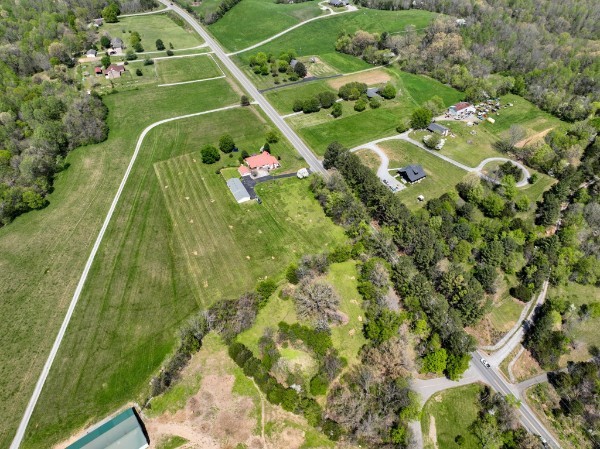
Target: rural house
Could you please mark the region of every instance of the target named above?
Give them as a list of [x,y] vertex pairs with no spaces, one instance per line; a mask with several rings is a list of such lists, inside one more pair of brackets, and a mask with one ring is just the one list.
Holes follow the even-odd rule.
[[368,88],[366,94],[368,98],[380,97],[379,96],[378,91],[379,93],[379,88],[375,87],[371,87],[373,88]]
[[423,167],[419,165],[409,165],[409,166],[399,169],[398,172],[401,175],[411,184],[420,181],[426,177]]
[[335,7],[339,7],[346,6],[349,4],[348,0],[330,0],[328,4]]
[[118,38],[119,37],[115,37],[111,39],[111,47],[116,50],[117,49],[122,49],[123,47],[123,43],[122,39]]
[[93,22],[94,26],[99,27],[103,25],[104,21],[104,19],[102,18],[97,18],[96,20],[95,18]]
[[241,203],[245,202],[250,201],[251,197],[249,193],[244,186],[241,181],[237,178],[232,178],[227,181],[227,185],[234,197],[237,203]]
[[134,449],[144,449],[149,446],[149,442],[146,431],[139,417],[133,408],[129,408],[101,425],[92,430],[87,432],[84,436],[67,447],[67,449],[98,449],[111,448]]
[[122,73],[125,72],[125,67],[122,65],[111,64],[106,70],[106,74],[107,78],[112,79],[121,77]]
[[449,107],[448,110],[449,114],[454,116],[458,115],[474,113],[476,112],[476,108],[471,104],[467,102],[460,102],[456,104]]
[[428,131],[439,134],[443,136],[448,136],[448,135],[450,131],[449,129],[443,126],[436,123],[432,122],[427,128]]
[[97,55],[97,51],[94,49],[89,49],[86,53],[86,57],[91,58],[95,58]]
[[268,171],[280,167],[278,160],[267,151],[260,152],[260,154],[248,157],[244,160],[246,164],[250,170],[259,169],[266,170]]

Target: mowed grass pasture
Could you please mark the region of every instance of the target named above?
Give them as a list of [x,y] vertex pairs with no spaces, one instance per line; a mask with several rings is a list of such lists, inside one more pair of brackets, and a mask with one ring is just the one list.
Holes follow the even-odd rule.
[[409,25],[413,25],[418,29],[424,28],[435,18],[436,14],[421,10],[389,11],[366,9],[362,9],[358,11],[332,16],[311,22],[291,31],[280,37],[257,48],[240,54],[238,58],[242,65],[247,66],[249,57],[260,51],[277,55],[282,52],[292,49],[296,51],[299,56],[318,56],[325,62],[344,73],[352,72],[370,67],[367,63],[353,56],[341,54],[335,51],[335,42],[341,32],[353,33],[358,30],[363,30],[371,32],[401,32]]
[[160,83],[167,84],[200,80],[218,77],[224,75],[217,63],[211,55],[201,55],[171,59],[162,59],[155,62],[156,70]]
[[[265,184],[258,190],[264,204],[238,205],[231,195],[222,176],[214,171],[221,167],[236,164],[235,158],[224,157],[215,165],[202,165],[199,150],[204,143],[215,144],[223,132],[230,132],[240,148],[253,148],[264,142],[264,133],[270,126],[252,106],[185,119],[154,128],[147,136],[89,275],[87,283],[33,417],[24,447],[47,447],[69,435],[73,430],[94,422],[130,400],[142,400],[150,378],[172,349],[177,337],[177,330],[191,314],[222,298],[234,297],[254,287],[259,278],[279,274],[288,263],[306,252],[319,251],[325,243],[344,238],[342,229],[333,225],[310,194],[307,181],[293,179]],[[201,98],[214,98],[208,93],[225,80],[193,84],[206,87],[191,98],[196,102]],[[274,151],[293,164],[289,143],[282,141],[272,146]],[[227,89],[220,97],[221,102],[236,96]]]
[[[20,216],[13,223],[0,229],[0,327],[4,330],[0,335],[0,404],[0,447],[8,447],[63,319],[90,250],[131,157],[138,137],[145,127],[158,120],[238,103],[239,97],[229,87],[225,79],[162,89],[147,88],[107,95],[103,100],[109,108],[108,123],[110,131],[108,141],[76,149],[69,154],[66,160],[69,167],[56,176],[53,193],[48,197],[49,204],[46,208]],[[59,403],[65,399],[65,395],[61,394],[47,400]],[[73,353],[87,356],[87,349],[82,346]],[[75,368],[67,376],[72,379],[80,377]],[[144,112],[140,114],[140,105],[144,105]],[[58,358],[55,367],[63,364]],[[49,447],[38,442],[37,447]]]
[[171,43],[174,49],[192,48],[202,44],[203,40],[194,32],[176,24],[168,15],[169,14],[160,14],[143,15],[139,16],[123,17],[116,23],[106,23],[99,28],[100,35],[107,34],[112,38],[118,37],[123,40],[125,46],[128,47],[130,37],[130,33],[136,31],[140,34],[142,46],[146,52],[157,51],[155,43],[157,39],[161,39],[168,50]]
[[[341,117],[333,119],[328,108],[315,113],[297,115],[287,118],[288,122],[317,154],[323,155],[328,145],[333,141],[338,141],[349,148],[383,137],[395,135],[397,126],[404,120],[409,120],[412,113],[419,105],[437,95],[449,106],[462,97],[461,93],[428,77],[408,74],[396,69],[381,68],[348,76],[346,81],[360,81],[372,86],[382,87],[387,81],[396,86],[398,93],[395,99],[381,101],[381,106],[375,110],[368,107],[364,112],[355,112],[354,102],[342,101],[343,112]],[[345,76],[328,80],[322,80],[274,90],[265,95],[281,113],[291,113],[293,104],[296,99],[307,99],[323,91],[338,92],[334,87],[346,82]],[[429,94],[424,93],[429,85]]]
[[[479,409],[479,394],[481,387],[478,383],[466,386],[449,389],[436,394],[427,401],[421,413],[421,422],[425,445],[425,449],[432,449],[437,447],[445,449],[475,449],[481,447],[476,438],[469,430],[469,426],[476,420]],[[455,438],[461,434],[464,438],[464,444],[460,445],[456,443]],[[433,442],[429,435],[436,434],[437,442]],[[431,425],[435,425],[435,432],[430,431]]]
[[[237,4],[218,21],[207,28],[221,43],[224,47],[231,51],[237,51],[262,41],[298,23],[318,16],[324,13],[319,7],[318,2],[312,1],[297,3],[276,3],[272,0],[246,0]],[[205,8],[210,11],[208,4]]]

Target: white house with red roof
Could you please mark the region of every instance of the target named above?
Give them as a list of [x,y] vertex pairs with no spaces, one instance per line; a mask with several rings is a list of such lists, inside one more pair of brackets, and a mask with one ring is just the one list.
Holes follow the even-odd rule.
[[454,115],[464,115],[476,112],[476,108],[471,103],[465,102],[460,102],[456,104],[449,107],[448,110],[449,114]]
[[279,161],[267,151],[264,151],[259,154],[255,155],[249,157],[244,160],[247,166],[251,170],[265,170],[269,171],[276,168],[280,167]]
[[239,174],[242,176],[247,176],[251,175],[251,171],[248,167],[244,165],[240,165],[240,166],[238,169]]

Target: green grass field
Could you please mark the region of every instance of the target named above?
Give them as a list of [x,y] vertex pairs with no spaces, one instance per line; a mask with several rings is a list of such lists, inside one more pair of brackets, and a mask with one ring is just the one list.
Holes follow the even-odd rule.
[[285,114],[292,113],[293,111],[292,107],[295,100],[303,100],[315,96],[319,93],[325,91],[333,92],[337,94],[337,90],[333,88],[325,81],[313,81],[299,84],[266,92],[265,96],[268,100],[280,113]]
[[223,73],[217,64],[211,56],[196,56],[173,59],[165,59],[156,61],[155,65],[159,80],[162,84],[174,83],[198,80],[223,76]]
[[362,322],[358,320],[364,313],[362,306],[362,298],[358,292],[356,279],[358,275],[355,260],[342,263],[334,264],[330,266],[329,272],[326,277],[326,281],[332,284],[339,295],[341,300],[339,310],[345,314],[348,318],[348,324],[332,327],[331,332],[334,347],[338,349],[340,356],[345,357],[349,365],[359,362],[358,357],[360,349],[366,342],[362,329]]
[[[272,0],[246,0],[237,4],[218,21],[208,27],[212,34],[222,43],[224,47],[232,51],[237,51],[262,41],[300,22],[324,14],[315,1],[310,1],[294,4],[276,3]],[[211,7],[207,5],[207,9]]]
[[[4,330],[0,335],[0,373],[0,404],[0,447],[8,447],[61,323],[88,255],[132,154],[137,139],[143,128],[158,120],[236,103],[240,100],[223,79],[209,82],[163,89],[145,89],[117,93],[103,98],[110,111],[108,118],[109,139],[101,144],[80,148],[70,153],[66,160],[70,167],[57,175],[54,185],[54,192],[48,197],[49,207],[23,215],[9,225],[0,229],[0,297],[0,327]],[[144,114],[139,113],[139,104],[145,105]],[[75,371],[68,376],[74,379],[80,375]],[[58,358],[55,367],[62,363]],[[62,393],[55,398],[62,400]]]
[[166,48],[169,48],[169,43],[173,44],[174,49],[180,49],[194,47],[203,43],[203,40],[194,32],[188,30],[178,25],[165,14],[154,14],[132,17],[126,17],[122,18],[116,23],[105,23],[99,30],[100,34],[106,33],[111,37],[118,37],[122,39],[126,47],[129,45],[130,32],[137,31],[141,37],[141,43],[145,51],[156,51],[156,40],[161,38]]
[[[465,176],[470,176],[465,171],[407,142],[394,140],[381,143],[379,146],[387,153],[390,158],[390,168],[399,168],[411,164],[419,164],[423,166],[427,177],[419,183],[411,185],[407,185],[406,189],[400,191],[397,195],[401,198],[408,208],[413,209],[421,207],[429,200],[440,196],[445,193],[454,189],[455,185],[461,181]],[[420,195],[425,196],[425,201],[420,202],[416,199]],[[363,149],[359,153],[363,153]]]
[[[429,399],[423,408],[421,421],[425,443],[425,448],[431,448],[435,447],[446,449],[476,449],[480,446],[474,435],[472,435],[468,428],[477,418],[477,414],[479,410],[478,397],[481,386],[477,384],[449,389],[435,395]],[[437,441],[437,446],[435,446],[429,437],[430,415],[434,417],[435,421]],[[454,442],[457,435],[462,435],[465,439],[464,445],[460,446]]]
[[339,15],[312,22],[298,28],[265,45],[241,54],[239,58],[243,64],[247,65],[249,56],[260,51],[277,54],[294,48],[299,56],[317,55],[326,62],[342,72],[346,73],[366,68],[370,66],[356,57],[335,53],[335,42],[341,31],[352,33],[360,29],[371,32],[390,32],[403,31],[407,25],[414,25],[417,29],[425,27],[436,15],[432,13],[418,10],[398,11],[386,11],[366,9],[362,9],[357,12]]
[[422,75],[408,73],[400,70],[394,67],[387,70],[396,75],[397,79],[396,84],[399,90],[408,94],[416,105],[421,105],[435,96],[439,96],[444,102],[447,107],[459,101],[463,98],[464,94],[459,91],[432,78]]
[[[58,355],[59,362],[51,372],[35,412],[24,447],[47,446],[87,422],[93,422],[113,409],[134,398],[147,387],[149,378],[172,348],[178,327],[192,313],[221,298],[233,297],[253,288],[259,278],[279,273],[289,262],[305,252],[316,252],[327,242],[343,238],[343,231],[326,218],[317,202],[310,195],[307,182],[295,179],[262,184],[258,190],[264,204],[238,205],[231,196],[221,175],[215,174],[215,168],[231,163],[229,157],[212,166],[202,165],[198,149],[203,143],[215,143],[224,131],[230,132],[241,148],[253,147],[262,140],[268,125],[250,108],[240,108],[209,115],[187,119],[156,128],[148,134],[91,272],[67,334]],[[286,142],[273,145],[286,161],[291,150]]]

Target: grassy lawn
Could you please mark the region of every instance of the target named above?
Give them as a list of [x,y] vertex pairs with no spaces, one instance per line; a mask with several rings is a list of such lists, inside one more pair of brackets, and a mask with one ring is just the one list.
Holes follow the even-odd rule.
[[249,329],[238,335],[237,340],[245,345],[258,356],[258,342],[264,333],[265,329],[269,327],[276,329],[279,322],[284,322],[292,324],[298,321],[296,315],[294,303],[292,299],[283,300],[277,295],[273,295],[263,309],[260,310],[253,326]]
[[[298,254],[319,250],[324,243],[320,236],[330,241],[343,238],[343,231],[333,226],[308,191],[308,183],[295,179],[262,185],[259,190],[264,203],[240,206],[232,200],[222,177],[214,172],[218,165],[208,166],[201,164],[198,149],[203,143],[215,143],[223,132],[230,132],[240,147],[254,147],[263,141],[267,123],[251,108],[239,109],[188,119],[156,128],[148,134],[98,255],[58,356],[59,361],[51,372],[37,407],[24,447],[45,447],[87,422],[92,422],[133,398],[147,387],[149,378],[172,348],[178,327],[191,313],[221,298],[235,296],[253,287],[258,278],[277,273]],[[187,85],[184,101],[191,98],[198,109],[202,103],[237,99],[224,80]],[[57,319],[62,320],[64,307],[46,315],[54,316],[53,327],[47,329],[49,335],[55,335]],[[292,151],[286,142],[281,142],[273,146],[286,160]],[[61,290],[69,299],[74,287],[60,278]],[[13,341],[16,332],[7,343],[21,350],[24,341]],[[40,364],[47,354],[46,345],[40,345]],[[214,96],[222,82],[227,89]],[[141,99],[126,103],[132,109]],[[172,96],[179,88],[164,89]],[[79,262],[75,271],[77,277],[83,264]],[[39,373],[39,365],[31,368],[31,373]],[[28,332],[33,328],[30,321],[25,323]],[[93,228],[85,235],[95,237]],[[231,163],[228,157],[221,164]]]
[[404,93],[405,92],[409,95],[416,105],[420,105],[431,99],[434,96],[438,96],[443,99],[446,106],[449,106],[459,101],[463,98],[464,94],[457,90],[438,81],[426,76],[408,73],[395,68],[390,68],[389,71],[396,74],[398,79],[397,84],[398,88]]
[[334,264],[330,266],[329,272],[326,277],[326,281],[332,284],[339,295],[341,300],[339,310],[345,314],[348,318],[348,324],[332,327],[332,339],[334,347],[338,349],[340,356],[345,357],[349,365],[358,363],[358,354],[361,348],[366,342],[365,338],[362,331],[362,322],[358,320],[364,313],[361,307],[362,303],[362,299],[357,290],[357,281],[356,279],[358,275],[355,261],[349,261],[342,263]]
[[[388,77],[390,82],[395,85],[398,91],[398,98],[394,101],[406,108],[401,117],[409,117],[410,113],[415,107],[420,105],[437,95],[441,97],[448,106],[460,100],[462,93],[435,80],[425,76],[407,73],[394,68],[380,68],[380,69],[363,73],[364,81],[369,85],[382,85],[384,82],[370,82],[369,78],[373,78],[371,74],[378,73]],[[334,88],[345,78],[336,78],[332,80],[319,80],[269,91],[265,95],[274,107],[283,114],[291,113],[293,104],[296,99],[304,100],[326,90],[337,93],[338,89]],[[362,81],[360,74],[352,75],[347,81],[355,80]]]
[[417,29],[425,27],[436,15],[430,12],[417,10],[399,11],[388,11],[365,9],[356,12],[339,15],[312,22],[298,28],[260,47],[241,54],[239,59],[247,66],[249,56],[260,51],[277,54],[294,48],[299,56],[306,56],[317,55],[330,65],[345,73],[360,70],[369,66],[365,62],[350,56],[335,53],[335,42],[341,31],[352,33],[360,29],[371,32],[389,32],[402,31],[408,25],[414,25]]
[[265,96],[268,100],[280,113],[285,114],[292,113],[293,109],[292,108],[295,100],[305,100],[315,96],[324,91],[329,91],[337,94],[337,90],[333,88],[325,81],[313,81],[274,90],[265,93]]
[[146,51],[153,51],[157,49],[155,43],[157,39],[161,39],[164,43],[165,47],[169,49],[169,44],[173,44],[174,49],[178,49],[194,47],[203,43],[203,41],[197,34],[178,25],[165,14],[154,14],[131,17],[120,18],[118,23],[105,23],[99,30],[100,34],[107,34],[111,37],[118,37],[122,39],[126,48],[129,43],[129,33],[135,31],[140,33],[142,45]]
[[[208,27],[211,32],[221,43],[224,47],[232,51],[237,51],[264,40],[302,21],[318,16],[323,13],[316,2],[310,1],[294,4],[276,3],[272,0],[245,0],[235,6],[217,22]],[[211,7],[209,2],[207,9]]]
[[189,441],[179,436],[171,436],[158,441],[157,449],[175,449],[183,445]]
[[[402,190],[398,194],[409,209],[415,209],[423,206],[428,200],[436,198],[449,191],[466,176],[468,176],[467,172],[437,157],[432,155],[421,149],[407,142],[403,141],[394,140],[392,141],[382,142],[379,146],[387,153],[390,159],[390,168],[398,168],[413,164],[419,164],[423,166],[427,177],[419,183],[411,185],[407,185],[406,189]],[[424,195],[426,201],[420,202],[416,199],[420,195]],[[357,154],[366,154],[367,150],[362,150]]]
[[512,328],[512,327],[517,321],[523,309],[524,304],[511,297],[507,294],[499,303],[493,305],[490,314],[490,320],[493,326],[500,332],[506,332]]
[[[568,332],[568,336],[582,344],[581,347],[561,358],[561,365],[566,365],[567,360],[573,360],[577,361],[589,359],[590,355],[588,349],[591,346],[600,346],[600,332],[597,331],[600,327],[600,318],[589,318],[582,321],[576,321],[572,328]],[[574,282],[570,282],[565,285],[551,288],[548,293],[549,297],[565,299],[574,304],[578,307],[585,303],[596,302],[600,300],[600,288],[592,285],[582,285]]]
[[[103,98],[109,109],[108,123],[110,132],[108,141],[74,150],[66,159],[70,167],[56,176],[54,191],[48,198],[50,204],[45,209],[25,214],[9,225],[0,229],[0,322],[3,331],[0,335],[0,373],[0,404],[0,447],[8,447],[64,316],[89,253],[134,149],[135,143],[143,128],[158,120],[222,106],[238,102],[238,96],[231,92],[225,80],[162,89],[143,89],[117,93]],[[139,104],[145,104],[144,114],[139,113]],[[75,379],[80,374],[74,371],[68,376]],[[62,393],[55,398],[62,400]],[[55,367],[61,364],[60,358]]]
[[[425,443],[425,447],[434,447],[429,437],[431,421],[430,416],[434,417],[435,421],[437,440],[437,447],[445,449],[475,449],[480,447],[478,441],[468,428],[477,418],[479,407],[479,392],[481,387],[477,384],[449,389],[435,395],[427,401],[422,411],[421,421]],[[457,435],[462,435],[465,439],[464,445],[460,446],[454,442]]]
[[198,80],[223,76],[223,73],[217,64],[211,56],[196,56],[183,58],[158,60],[155,64],[160,82],[164,84]]

